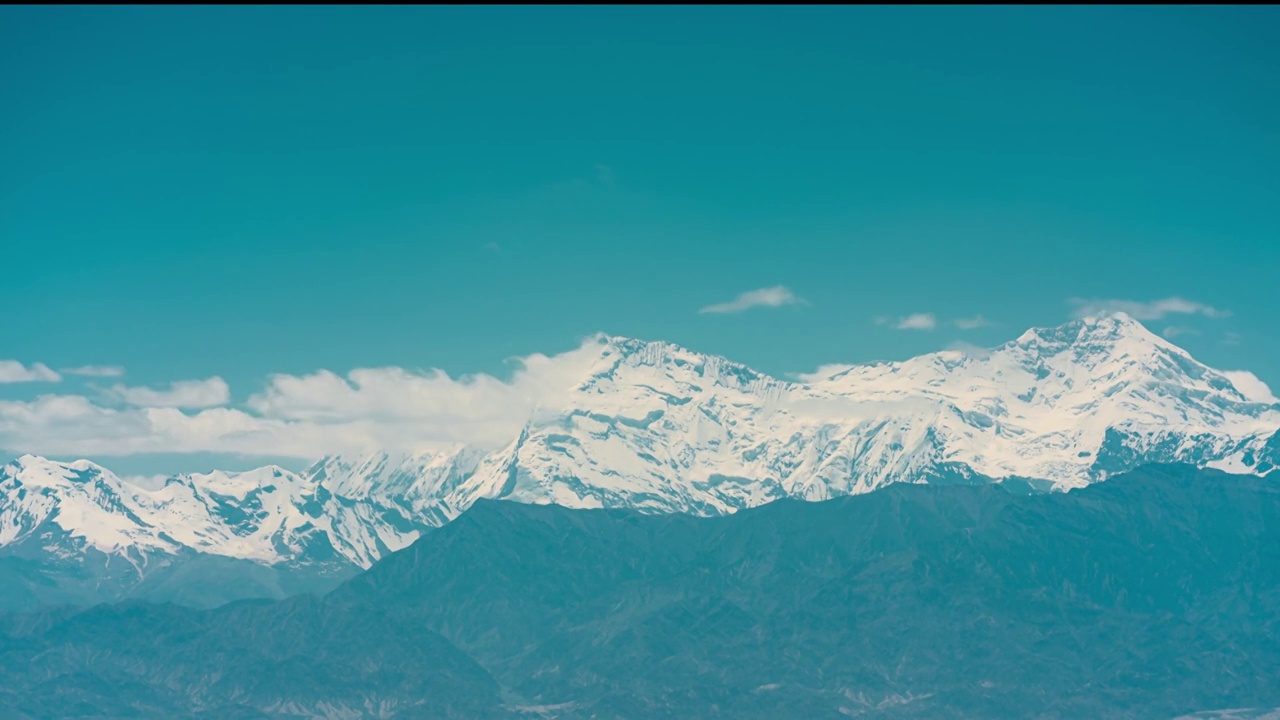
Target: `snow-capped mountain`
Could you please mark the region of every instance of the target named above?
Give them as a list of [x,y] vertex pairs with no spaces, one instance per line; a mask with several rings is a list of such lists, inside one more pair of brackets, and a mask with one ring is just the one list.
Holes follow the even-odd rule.
[[1280,409],[1272,399],[1249,398],[1225,375],[1207,367],[1125,315],[1075,321],[1053,329],[1032,329],[1013,341],[981,355],[947,350],[896,363],[827,368],[801,382],[780,381],[722,359],[697,354],[673,345],[602,337],[599,359],[590,376],[570,390],[562,412],[534,419],[508,447],[485,458],[470,481],[448,496],[449,507],[466,505],[467,495],[579,506],[626,506],[668,511],[726,512],[785,496],[815,499],[868,491],[894,481],[1021,477],[1045,481],[1060,489],[1077,487],[1146,462],[1188,462],[1242,472],[1268,472],[1274,457]]
[[153,558],[195,553],[292,568],[362,568],[451,519],[482,497],[581,507],[622,507],[707,514],[724,513],[787,496],[814,500],[869,491],[895,481],[975,481],[1017,477],[1060,489],[1078,487],[1148,462],[1185,462],[1235,472],[1268,474],[1280,459],[1280,404],[1208,367],[1123,314],[1028,331],[1012,342],[982,353],[943,351],[900,362],[824,368],[795,382],[773,378],[727,360],[665,343],[597,336],[589,369],[552,404],[545,405],[506,447],[486,450],[457,445],[445,451],[325,458],[300,474],[273,467],[246,472],[174,476],[158,490],[143,490],[88,462],[57,463],[28,455],[0,470],[0,547],[34,547],[67,557],[92,549],[142,570]]
[[363,456],[332,456],[324,458],[302,473],[309,482],[354,505],[370,505],[398,517],[394,524],[400,527],[438,526],[451,519],[468,506],[469,502],[457,507],[448,501],[471,477],[486,453],[476,448],[465,446],[455,446],[448,451],[438,452],[393,454],[381,452]]
[[141,488],[88,461],[60,463],[29,455],[16,459],[0,471],[0,547],[35,543],[51,554],[67,558],[89,550],[119,556],[142,573],[151,558],[190,551],[269,564],[357,566],[366,567],[379,557],[415,541],[423,524],[388,517],[388,509],[356,497],[335,496],[321,481],[271,466],[244,472],[176,475],[154,490]]
[[[412,491],[334,494],[318,472],[305,476],[272,466],[244,472],[175,475],[157,489],[141,488],[86,460],[64,463],[26,455],[0,468],[0,586],[0,608],[28,608],[50,603],[105,601],[133,595],[163,600],[178,599],[194,604],[210,604],[243,597],[276,597],[300,591],[323,591],[382,557],[415,541],[424,529],[443,523],[444,518],[416,514],[407,500]],[[405,458],[405,468],[430,466],[430,459],[416,467]],[[383,499],[400,498],[400,504],[382,505]],[[331,484],[343,491],[340,477]]]

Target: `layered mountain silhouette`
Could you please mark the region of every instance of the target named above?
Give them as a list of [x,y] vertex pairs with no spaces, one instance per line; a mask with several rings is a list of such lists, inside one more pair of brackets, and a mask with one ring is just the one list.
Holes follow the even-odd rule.
[[1069,493],[1031,493],[1021,481],[973,485],[893,484],[877,492],[819,502],[781,501],[721,518],[480,501],[454,521],[320,598],[306,595],[279,601],[241,601],[208,611],[139,602],[5,616],[0,621],[0,714],[6,717],[441,718],[928,717],[1169,718],[1228,708],[1247,718],[1280,706],[1280,535],[1280,491],[1270,479],[1180,466],[1151,466]]
[[1009,343],[982,353],[940,352],[897,363],[827,367],[799,381],[778,380],[726,360],[662,343],[599,336],[562,373],[573,378],[535,417],[513,419],[524,427],[505,447],[327,457],[300,474],[277,467],[173,476],[160,489],[140,489],[89,460],[64,463],[27,455],[0,469],[0,578],[0,608],[19,609],[137,597],[207,606],[242,597],[281,597],[299,591],[324,591],[452,519],[480,500],[497,498],[527,503],[719,515],[785,498],[818,500],[868,492],[895,482],[972,483],[1018,478],[1041,490],[1075,489],[1151,462],[1180,463],[1265,476],[1280,462],[1280,408],[1268,393],[1235,386],[1229,373],[1212,370],[1124,314],[1030,330]]

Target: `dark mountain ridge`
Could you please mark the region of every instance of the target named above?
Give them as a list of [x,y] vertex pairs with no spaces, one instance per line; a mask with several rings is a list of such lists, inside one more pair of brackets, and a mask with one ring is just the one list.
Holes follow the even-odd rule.
[[704,518],[481,501],[456,520],[320,598],[241,602],[210,610],[132,603],[4,617],[0,624],[0,665],[8,681],[0,692],[0,713],[7,717],[662,718],[1167,717],[1220,708],[1280,708],[1280,489],[1272,480],[1178,466],[1150,466],[1071,493],[1029,494],[1015,484],[941,485],[894,484],[875,492],[816,503],[785,500],[725,517]]

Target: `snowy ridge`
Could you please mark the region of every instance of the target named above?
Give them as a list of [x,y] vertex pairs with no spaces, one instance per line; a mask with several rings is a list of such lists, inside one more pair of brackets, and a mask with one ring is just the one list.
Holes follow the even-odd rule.
[[365,567],[388,552],[402,548],[418,537],[418,529],[406,520],[397,524],[373,503],[356,504],[337,497],[309,478],[272,466],[239,473],[220,472],[173,476],[160,489],[150,490],[127,483],[109,471],[86,461],[60,463],[28,455],[0,468],[0,546],[38,545],[53,556],[70,557],[92,550],[109,555],[123,555],[141,567],[154,555],[171,555],[191,551],[270,564],[287,563],[297,565],[350,564]]
[[1077,487],[1146,462],[1191,462],[1250,472],[1268,472],[1264,447],[1280,425],[1280,408],[1248,399],[1226,376],[1203,365],[1125,315],[1076,321],[1056,328],[1031,330],[1012,342],[980,355],[945,350],[898,363],[828,368],[798,384],[773,379],[741,366],[664,344],[609,338],[592,377],[570,390],[562,413],[541,418],[516,442],[478,469],[475,492],[529,502],[551,502],[574,506],[628,506],[661,511],[726,512],[785,496],[817,499],[872,490],[890,482],[972,475],[1043,479],[1062,489]]
[[983,353],[937,352],[901,362],[824,368],[795,382],[773,378],[736,363],[673,345],[600,335],[592,346],[594,355],[556,402],[542,406],[505,447],[485,450],[459,445],[432,452],[325,458],[300,474],[272,466],[247,472],[173,476],[160,490],[143,490],[88,462],[58,463],[27,455],[0,470],[0,547],[41,541],[63,555],[89,547],[144,562],[148,555],[192,551],[274,564],[366,566],[455,517],[481,497],[581,507],[631,507],[654,512],[726,513],[786,496],[815,500],[870,491],[892,482],[947,482],[1020,477],[1069,490],[1149,462],[1184,462],[1240,473],[1269,474],[1280,460],[1280,405],[1260,400],[1123,314],[1027,331],[1015,340]]

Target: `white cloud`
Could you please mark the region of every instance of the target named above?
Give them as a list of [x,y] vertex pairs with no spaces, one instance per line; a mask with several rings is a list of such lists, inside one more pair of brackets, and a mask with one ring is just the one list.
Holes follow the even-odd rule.
[[27,367],[17,360],[0,360],[0,383],[45,382],[59,382],[62,378],[58,373],[42,363],[36,362]]
[[1172,314],[1200,315],[1211,318],[1219,318],[1229,316],[1229,312],[1203,304],[1176,297],[1170,297],[1147,302],[1113,299],[1093,299],[1071,298],[1068,302],[1075,306],[1074,317],[1079,318],[1123,312],[1138,320],[1158,320]]
[[756,307],[776,307],[804,302],[783,285],[773,287],[763,288],[742,293],[733,300],[728,302],[709,305],[700,309],[699,313],[735,313]]
[[400,368],[355,369],[343,376],[327,371],[298,376],[277,374],[241,408],[193,408],[226,399],[226,385],[218,378],[174,384],[167,390],[117,387],[105,390],[106,396],[130,403],[123,407],[108,407],[78,395],[45,395],[26,402],[0,402],[0,449],[48,455],[118,456],[142,453],[182,453],[201,452],[313,459],[332,453],[389,450],[427,450],[463,442],[493,449],[512,441],[528,418],[540,410],[556,411],[565,391],[584,379],[600,361],[606,338],[595,335],[573,350],[553,356],[537,354],[515,360],[516,368],[509,382],[484,374],[451,378],[441,371],[417,372]]
[[1228,378],[1246,399],[1256,402],[1271,404],[1279,402],[1266,383],[1250,372],[1241,370],[1242,371],[1222,371],[1222,375]]
[[932,330],[937,326],[937,321],[934,315],[930,313],[915,313],[900,319],[895,327],[902,330]]
[[125,373],[125,368],[118,366],[101,366],[90,365],[77,367],[60,369],[62,373],[68,375],[91,377],[122,377]]
[[107,389],[106,393],[133,406],[159,408],[204,408],[225,405],[230,401],[229,385],[221,378],[216,376],[201,380],[187,380],[172,382],[166,390],[159,390],[143,387],[129,387],[119,384]]
[[358,418],[377,423],[408,427],[416,437],[493,446],[510,441],[535,409],[553,403],[587,375],[605,345],[603,335],[587,339],[579,348],[554,356],[536,354],[513,360],[518,365],[509,382],[484,374],[453,378],[438,370],[422,373],[394,367],[352,370],[345,378],[325,370],[304,376],[272,375],[265,390],[249,399],[247,406],[264,418],[291,421],[330,423]]
[[815,383],[830,379],[834,375],[855,366],[844,364],[835,363],[822,365],[813,371],[808,373],[801,372],[789,373],[789,377],[793,380],[802,384]]
[[1169,326],[1162,331],[1162,335],[1167,338],[1172,339],[1181,335],[1200,335],[1199,331],[1194,329],[1180,326]]
[[962,330],[968,330],[982,328],[991,324],[983,315],[979,314],[971,318],[961,318],[954,321],[955,326]]
[[175,408],[106,408],[78,395],[45,395],[28,402],[0,401],[0,446],[10,451],[45,455],[122,456],[143,453],[176,453],[209,452],[254,455],[272,455],[313,459],[324,453],[326,445],[336,450],[377,445],[373,438],[357,423],[331,427],[308,424],[292,424],[253,417],[243,411],[223,408],[207,409],[191,415]]

